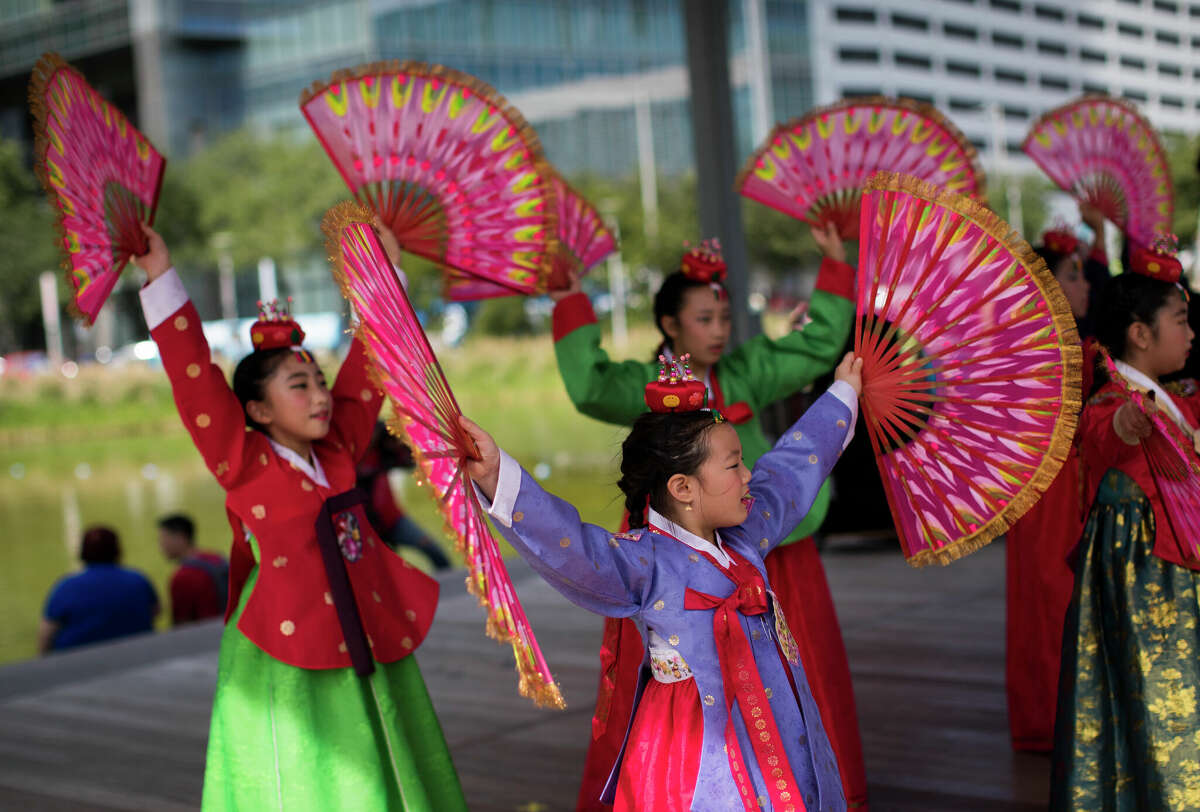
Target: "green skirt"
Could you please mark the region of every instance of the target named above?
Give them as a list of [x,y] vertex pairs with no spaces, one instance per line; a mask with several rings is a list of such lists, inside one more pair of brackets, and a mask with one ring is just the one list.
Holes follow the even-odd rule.
[[1131,478],[1115,469],[1108,471],[1100,484],[1079,548],[1080,560],[1073,599],[1066,621],[1056,724],[1051,809],[1093,812],[1173,811],[1200,810],[1200,707],[1196,702],[1200,681],[1200,604],[1196,585],[1200,574],[1151,555],[1155,534],[1154,515],[1146,496]]
[[368,679],[359,678],[352,669],[308,670],[281,663],[262,651],[235,627],[254,586],[257,568],[243,589],[240,605],[223,632],[207,757],[203,797],[203,810],[288,810],[403,810],[410,812],[466,810],[466,805],[445,740],[414,656],[392,663],[379,665]]

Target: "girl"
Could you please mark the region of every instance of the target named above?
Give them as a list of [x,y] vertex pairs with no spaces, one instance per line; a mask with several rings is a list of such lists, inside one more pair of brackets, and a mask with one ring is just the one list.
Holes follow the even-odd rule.
[[[1048,752],[1053,748],[1054,713],[1062,645],[1063,622],[1072,593],[1074,574],[1067,562],[1068,551],[1079,541],[1087,508],[1083,501],[1078,448],[1074,445],[1057,478],[1038,503],[1008,531],[1006,543],[1007,574],[1006,681],[1011,742],[1014,750]],[[1108,273],[1104,247],[1104,219],[1094,207],[1081,203],[1080,214],[1095,236],[1086,260],[1081,260],[1080,241],[1068,230],[1050,230],[1043,235],[1042,245],[1035,249],[1055,277],[1082,332],[1088,312],[1091,286],[1087,278]],[[1083,337],[1083,398],[1090,392],[1098,345],[1094,338]]]
[[638,683],[631,728],[603,798],[619,810],[842,810],[845,806],[837,765],[763,559],[804,516],[852,432],[861,384],[861,360],[847,354],[829,391],[748,472],[737,432],[716,411],[669,411],[704,402],[701,383],[651,382],[644,393],[652,412],[638,418],[623,445],[620,481],[633,530],[615,534],[582,522],[572,506],[546,493],[477,426],[464,418],[463,425],[479,445],[481,459],[467,467],[500,531],[550,584],[574,603],[607,616],[632,618],[649,641],[648,666]]
[[[412,652],[428,631],[436,604],[437,585],[379,543],[354,492],[356,459],[366,450],[382,399],[367,378],[365,350],[355,341],[332,389],[301,343],[304,335],[295,322],[276,313],[262,314],[251,332],[255,350],[236,366],[232,391],[210,356],[197,313],[173,268],[164,241],[147,227],[148,254],[134,259],[149,277],[140,298],[182,419],[205,461],[227,493],[226,506],[233,534],[229,607],[221,643],[203,798],[203,809],[356,809],[454,810],[466,807],[447,748]],[[394,263],[399,254],[388,229],[378,229]]]
[[[767,405],[811,383],[834,366],[847,341],[853,316],[854,269],[844,262],[845,252],[835,226],[812,233],[825,256],[808,312],[811,322],[777,341],[760,335],[726,353],[730,337],[730,303],[722,283],[727,269],[716,248],[704,245],[683,255],[681,270],[668,276],[655,297],[654,318],[663,339],[659,352],[672,359],[689,353],[694,374],[706,385],[710,404],[723,413],[738,435],[749,466],[771,447],[756,417]],[[795,632],[805,669],[843,772],[844,792],[852,808],[866,810],[866,785],[852,685],[845,649],[826,578],[811,534],[819,527],[828,507],[829,489],[824,486],[800,527],[790,528],[786,546],[779,546],[767,560],[768,571]],[[644,411],[643,387],[657,375],[655,363],[630,360],[614,363],[600,346],[601,332],[587,296],[573,277],[567,290],[554,293],[553,330],[556,355],[567,393],[581,413],[606,422],[631,426]],[[601,653],[601,674],[591,741],[577,806],[579,812],[604,809],[596,800],[619,750],[624,730],[608,721],[628,719],[645,645],[633,622],[607,619]]]
[[[1175,538],[1142,441],[1152,435],[1152,424],[1117,384],[1110,382],[1101,387],[1083,411],[1079,431],[1087,494],[1095,497],[1078,548],[1078,574],[1065,626],[1054,750],[1051,808],[1057,810],[1200,810],[1200,706],[1196,701],[1200,662],[1198,574],[1181,553],[1185,540]],[[1200,409],[1165,392],[1158,379],[1185,366],[1193,335],[1188,325],[1186,299],[1177,283],[1180,265],[1172,258],[1141,249],[1130,258],[1133,271],[1112,279],[1102,294],[1098,315],[1099,335],[1128,384],[1151,395],[1162,414],[1199,443]],[[1196,529],[1175,527],[1186,532],[1194,542]]]

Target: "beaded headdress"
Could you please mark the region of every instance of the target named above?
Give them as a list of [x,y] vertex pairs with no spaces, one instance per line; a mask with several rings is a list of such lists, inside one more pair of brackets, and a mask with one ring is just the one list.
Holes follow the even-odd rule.
[[313,356],[301,346],[306,335],[291,315],[291,297],[287,297],[286,304],[281,305],[278,300],[257,303],[258,311],[258,318],[251,328],[251,341],[255,352],[283,348],[291,348],[301,362],[313,362]]
[[1182,273],[1182,265],[1175,256],[1178,246],[1178,238],[1172,233],[1159,233],[1149,248],[1137,247],[1130,253],[1130,270],[1139,274],[1171,283],[1179,283]]
[[[660,368],[658,378],[645,386],[645,402],[651,411],[661,413],[673,412],[678,413],[702,410],[706,407],[707,389],[703,382],[695,379],[690,368],[690,354],[685,354],[676,359],[668,359],[660,353],[659,358]],[[724,418],[715,409],[713,413],[715,422],[723,422]]]
[[686,250],[681,259],[680,271],[689,279],[709,284],[718,296],[723,296],[725,291],[722,284],[727,274],[727,267],[722,255],[719,239],[714,238],[701,242],[699,246],[691,247],[686,241],[684,245]]

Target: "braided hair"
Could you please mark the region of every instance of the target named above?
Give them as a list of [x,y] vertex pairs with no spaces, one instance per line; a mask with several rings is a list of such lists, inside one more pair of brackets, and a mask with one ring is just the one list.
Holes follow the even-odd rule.
[[693,475],[707,458],[709,451],[707,433],[716,423],[712,412],[705,410],[679,413],[644,413],[636,421],[622,445],[621,477],[617,484],[624,494],[631,529],[647,525],[646,511],[648,504],[661,512],[668,503],[667,481],[676,474]]

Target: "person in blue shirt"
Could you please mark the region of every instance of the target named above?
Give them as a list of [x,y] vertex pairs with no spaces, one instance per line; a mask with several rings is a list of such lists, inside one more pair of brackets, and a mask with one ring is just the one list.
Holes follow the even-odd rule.
[[85,566],[83,572],[61,578],[52,589],[46,603],[39,635],[39,653],[43,654],[149,631],[160,608],[158,597],[149,579],[142,573],[119,566],[121,552],[117,534],[109,527],[97,526],[84,531],[80,554]]

